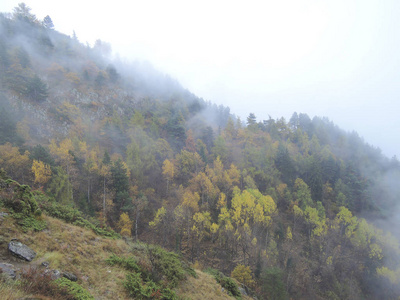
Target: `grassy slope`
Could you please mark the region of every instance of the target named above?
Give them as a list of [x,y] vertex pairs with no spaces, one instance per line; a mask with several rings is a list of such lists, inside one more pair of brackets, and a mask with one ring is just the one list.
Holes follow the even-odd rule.
[[[145,244],[130,244],[121,239],[117,240],[106,239],[96,235],[91,231],[83,228],[68,224],[63,221],[46,216],[42,216],[48,224],[46,229],[40,232],[31,231],[24,233],[11,217],[5,218],[0,227],[0,261],[11,263],[20,268],[29,268],[29,266],[37,266],[42,269],[41,263],[45,261],[50,263],[50,268],[75,273],[78,277],[78,283],[85,288],[97,299],[122,299],[129,298],[121,282],[125,279],[126,270],[118,266],[108,266],[105,261],[113,253],[120,256],[134,255],[137,260],[145,259]],[[186,299],[233,299],[223,292],[212,276],[197,270],[198,279],[188,276],[187,280],[181,283],[176,290],[177,294]],[[37,253],[36,258],[30,263],[21,262],[8,254],[7,249],[8,242],[15,237],[30,247]],[[12,283],[0,283],[0,293],[3,299],[17,299],[29,295],[20,287]]]

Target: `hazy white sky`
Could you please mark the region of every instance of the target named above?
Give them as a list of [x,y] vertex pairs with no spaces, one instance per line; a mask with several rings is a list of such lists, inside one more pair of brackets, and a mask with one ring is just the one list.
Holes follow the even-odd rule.
[[[355,130],[369,143],[380,148],[386,156],[400,155],[400,3],[396,0],[292,0],[256,1],[212,0],[193,1],[187,0],[75,1],[34,0],[25,2],[40,19],[50,14],[57,30],[70,35],[75,31],[80,41],[92,44],[97,38],[111,43],[114,52],[130,59],[144,59],[149,61],[158,69],[169,74],[198,96],[216,103],[229,106],[232,112],[244,119],[253,111],[259,120],[267,119],[270,114],[274,119],[283,116],[288,120],[294,111],[306,113],[310,116],[326,116],[340,127],[348,131]],[[21,1],[1,0],[0,12],[10,12]]]

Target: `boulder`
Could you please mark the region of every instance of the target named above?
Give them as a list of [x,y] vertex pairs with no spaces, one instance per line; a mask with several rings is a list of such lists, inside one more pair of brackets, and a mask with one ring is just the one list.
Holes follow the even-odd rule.
[[8,245],[8,249],[11,254],[21,259],[25,260],[29,262],[33,260],[34,259],[36,255],[35,251],[34,251],[27,246],[15,239],[13,239]]
[[17,278],[16,277],[16,271],[14,267],[14,265],[6,263],[0,263],[0,273],[2,273],[13,279]]
[[62,275],[64,277],[72,281],[76,282],[77,280],[77,276],[72,273],[67,272],[63,272]]

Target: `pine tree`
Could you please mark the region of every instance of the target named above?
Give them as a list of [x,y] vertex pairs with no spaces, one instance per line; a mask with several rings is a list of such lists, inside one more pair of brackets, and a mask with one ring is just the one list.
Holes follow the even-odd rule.
[[54,29],[54,25],[52,20],[48,14],[43,20],[43,26],[48,29]]
[[38,75],[34,75],[34,77],[29,81],[28,86],[26,93],[29,98],[37,102],[41,102],[46,100],[48,96],[48,89],[46,84],[40,79]]

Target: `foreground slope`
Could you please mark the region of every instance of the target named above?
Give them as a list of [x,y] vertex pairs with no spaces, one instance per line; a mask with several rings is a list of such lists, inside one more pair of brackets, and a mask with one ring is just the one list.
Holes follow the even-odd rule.
[[[87,229],[69,224],[63,221],[46,216],[41,217],[47,224],[46,229],[38,232],[30,230],[23,232],[22,227],[10,216],[2,220],[0,230],[1,241],[0,248],[0,263],[12,263],[17,270],[17,280],[7,280],[4,275],[0,284],[1,299],[19,299],[23,297],[36,297],[42,299],[55,299],[51,291],[42,290],[45,286],[44,279],[40,279],[46,270],[57,270],[77,275],[79,285],[87,290],[88,294],[97,299],[126,299],[131,298],[124,287],[123,282],[127,273],[125,269],[117,265],[110,265],[107,261],[113,254],[122,257],[133,257],[137,260],[147,261],[146,244],[136,244],[120,239],[110,239],[99,236]],[[232,299],[215,280],[212,276],[197,270],[197,278],[190,276],[179,284],[175,290],[177,295],[181,295],[185,299]],[[16,258],[9,253],[7,249],[8,242],[12,239],[17,239],[27,245],[37,253],[36,257],[31,263]],[[37,272],[39,276],[24,277],[23,272]],[[61,296],[56,294],[58,299],[69,299],[67,295]],[[78,296],[76,299],[85,299]]]

